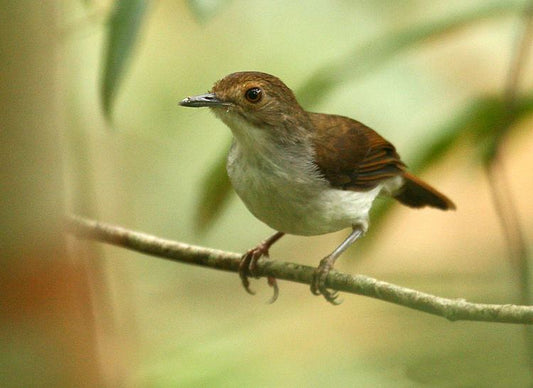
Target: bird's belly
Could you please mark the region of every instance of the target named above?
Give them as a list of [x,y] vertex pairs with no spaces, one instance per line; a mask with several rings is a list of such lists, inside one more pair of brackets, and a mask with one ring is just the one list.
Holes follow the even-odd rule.
[[373,201],[380,191],[379,187],[373,190],[364,192],[357,192],[333,189],[325,181],[300,179],[282,174],[264,174],[252,168],[236,171],[230,171],[230,179],[237,193],[251,212],[259,219],[275,230],[291,234],[302,235],[318,235],[336,231],[356,225],[360,226],[366,230],[368,223],[368,213]]

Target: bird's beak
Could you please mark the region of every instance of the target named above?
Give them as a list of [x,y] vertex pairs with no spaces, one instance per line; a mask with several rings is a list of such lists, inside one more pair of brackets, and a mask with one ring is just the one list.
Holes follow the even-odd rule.
[[224,106],[229,104],[225,102],[216,97],[215,93],[206,93],[208,94],[197,95],[199,96],[188,97],[179,102],[179,105],[187,107],[211,107]]

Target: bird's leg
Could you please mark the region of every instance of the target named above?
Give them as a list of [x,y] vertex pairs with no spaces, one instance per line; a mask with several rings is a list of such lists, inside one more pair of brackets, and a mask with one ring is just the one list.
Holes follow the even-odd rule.
[[336,260],[340,255],[360,237],[363,235],[364,231],[360,226],[354,226],[353,230],[347,238],[330,254],[321,260],[319,265],[315,270],[311,285],[311,292],[316,295],[323,295],[327,301],[335,305],[339,304],[342,302],[337,300],[338,295],[338,291],[331,292],[326,287],[326,279]]
[[[269,248],[286,233],[281,232],[277,232],[253,248],[247,251],[242,257],[240,263],[238,272],[243,286],[248,293],[255,294],[250,288],[249,276],[253,276],[256,277],[255,272],[257,266],[257,262],[262,256],[269,257]],[[273,287],[274,291],[273,297],[271,298],[270,303],[272,303],[277,299],[278,293],[278,287],[276,279],[269,276],[268,281],[269,286]]]

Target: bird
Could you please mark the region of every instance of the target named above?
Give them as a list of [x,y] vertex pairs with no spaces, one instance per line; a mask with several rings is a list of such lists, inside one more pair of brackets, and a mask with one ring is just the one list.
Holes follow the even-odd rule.
[[[410,172],[392,144],[363,123],[340,115],[309,112],[300,105],[291,89],[275,76],[257,71],[243,71],[230,74],[216,82],[208,93],[187,97],[178,103],[185,107],[207,107],[231,130],[233,137],[226,164],[227,172],[233,188],[252,214],[277,232],[243,254],[239,268],[239,274],[245,290],[251,294],[249,276],[253,276],[260,258],[269,256],[269,248],[284,235],[315,236],[347,229],[352,229],[344,241],[320,261],[313,274],[311,290],[314,295],[321,295],[331,304],[339,304],[338,292],[326,288],[326,280],[338,257],[367,232],[369,225],[369,212],[377,196],[390,196],[402,204],[412,208],[432,207],[442,210],[456,209],[454,203],[446,196]],[[277,299],[278,287],[274,278],[268,277],[269,284],[275,289],[273,300]]]

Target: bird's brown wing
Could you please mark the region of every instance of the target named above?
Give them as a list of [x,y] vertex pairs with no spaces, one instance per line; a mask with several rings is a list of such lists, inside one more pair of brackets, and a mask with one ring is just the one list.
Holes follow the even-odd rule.
[[315,148],[315,159],[319,170],[332,186],[348,190],[361,191],[369,190],[377,186],[382,181],[404,173],[405,167],[394,147],[377,133],[360,122],[341,116],[310,113],[310,117],[315,129],[313,140]]

